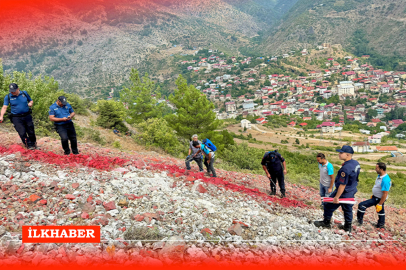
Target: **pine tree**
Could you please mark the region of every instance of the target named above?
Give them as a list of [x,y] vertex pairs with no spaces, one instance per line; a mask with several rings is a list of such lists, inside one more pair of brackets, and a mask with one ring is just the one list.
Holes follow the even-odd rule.
[[97,104],[99,115],[97,119],[96,124],[107,129],[116,128],[123,133],[127,131],[128,129],[123,122],[123,119],[125,115],[125,109],[121,102],[119,102],[112,100],[107,101],[103,100],[99,100]]
[[179,136],[185,139],[190,139],[193,134],[198,134],[201,138],[204,133],[204,135],[213,134],[213,131],[219,126],[219,122],[216,118],[215,112],[213,112],[214,106],[212,103],[193,86],[188,86],[186,80],[180,75],[176,82],[177,88],[174,93],[169,99],[176,107],[176,114],[171,114],[166,117],[169,124],[175,130]]
[[127,104],[128,108],[127,117],[126,121],[131,124],[134,123],[140,123],[152,118],[158,118],[162,116],[163,109],[164,103],[158,103],[159,97],[160,99],[159,89],[157,89],[153,81],[151,81],[147,73],[145,75],[141,80],[139,73],[135,68],[131,70],[130,78],[131,84],[130,88],[125,88],[121,91],[120,96],[121,101]]

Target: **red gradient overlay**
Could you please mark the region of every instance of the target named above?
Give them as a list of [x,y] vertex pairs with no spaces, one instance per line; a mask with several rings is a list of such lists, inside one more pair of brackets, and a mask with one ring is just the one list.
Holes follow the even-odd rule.
[[23,243],[100,243],[100,226],[22,226],[22,239]]
[[[153,264],[150,265],[146,264],[128,264],[124,265],[115,260],[108,261],[110,262],[97,265],[69,264],[63,265],[59,264],[55,265],[46,265],[34,266],[30,263],[24,264],[5,265],[0,267],[3,269],[27,269],[34,270],[55,269],[56,266],[58,270],[72,270],[72,266],[76,270],[107,270],[118,269],[122,270],[147,269],[163,269],[170,270],[174,269],[179,270],[205,270],[209,269],[212,270],[247,270],[251,268],[257,270],[268,269],[276,269],[280,270],[284,269],[295,270],[299,269],[304,270],[367,270],[375,269],[386,270],[390,270],[405,269],[406,264],[392,264],[388,265],[382,264],[381,266],[373,265],[352,265],[348,263],[344,265],[336,263],[333,261],[327,264],[320,264],[313,262],[310,260],[306,263],[299,265],[293,261],[279,261],[269,264],[265,264],[260,262],[256,263],[245,263],[241,266],[241,262],[235,261],[223,261],[213,262],[212,264],[208,263],[202,265],[174,263],[170,265],[157,266]],[[299,255],[297,259],[298,260],[302,259]]]

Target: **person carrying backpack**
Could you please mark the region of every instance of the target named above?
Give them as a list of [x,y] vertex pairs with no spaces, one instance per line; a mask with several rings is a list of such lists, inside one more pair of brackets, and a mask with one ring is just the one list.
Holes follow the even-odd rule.
[[[287,172],[285,159],[282,156],[277,150],[265,153],[263,158],[261,164],[266,174],[270,181],[271,193],[270,191],[269,195],[276,195],[276,182],[278,181],[281,193],[281,198],[285,197],[285,189],[284,176]],[[281,167],[283,163],[283,168]]]
[[212,173],[212,177],[217,177],[214,168],[215,154],[216,148],[212,142],[208,139],[204,139],[200,145],[197,141],[193,141],[193,146],[200,149],[196,152],[196,156],[200,154],[201,153],[203,153],[204,157],[204,166],[205,164],[207,171],[207,173],[209,176],[211,171]]
[[1,110],[0,117],[0,122],[4,121],[3,117],[6,112],[9,104],[11,107],[11,112],[9,115],[9,117],[20,137],[23,143],[27,149],[32,150],[37,149],[36,142],[36,138],[34,126],[32,116],[32,111],[33,101],[29,95],[26,91],[20,91],[18,85],[12,82],[9,86],[9,94],[4,97],[4,101],[3,106]]

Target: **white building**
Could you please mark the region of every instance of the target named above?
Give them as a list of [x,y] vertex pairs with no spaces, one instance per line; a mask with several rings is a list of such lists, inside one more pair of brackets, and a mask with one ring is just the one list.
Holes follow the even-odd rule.
[[251,122],[248,120],[245,119],[241,120],[241,128],[251,129]]
[[354,152],[361,153],[372,152],[369,142],[356,142],[352,144],[352,149],[353,147]]
[[226,102],[225,104],[226,108],[226,112],[231,113],[236,111],[236,106],[235,102]]
[[378,134],[371,136],[368,137],[368,142],[372,144],[380,144],[381,142],[382,136],[380,135],[376,135]]
[[354,85],[352,81],[342,81],[341,80],[340,85],[337,86],[338,95],[340,96],[345,95],[352,95],[353,97],[355,89]]

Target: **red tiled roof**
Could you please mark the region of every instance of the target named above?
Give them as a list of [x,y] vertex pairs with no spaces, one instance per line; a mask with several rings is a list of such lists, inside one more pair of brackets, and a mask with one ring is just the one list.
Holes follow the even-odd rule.
[[396,146],[378,146],[375,148],[379,151],[396,151],[398,150]]

